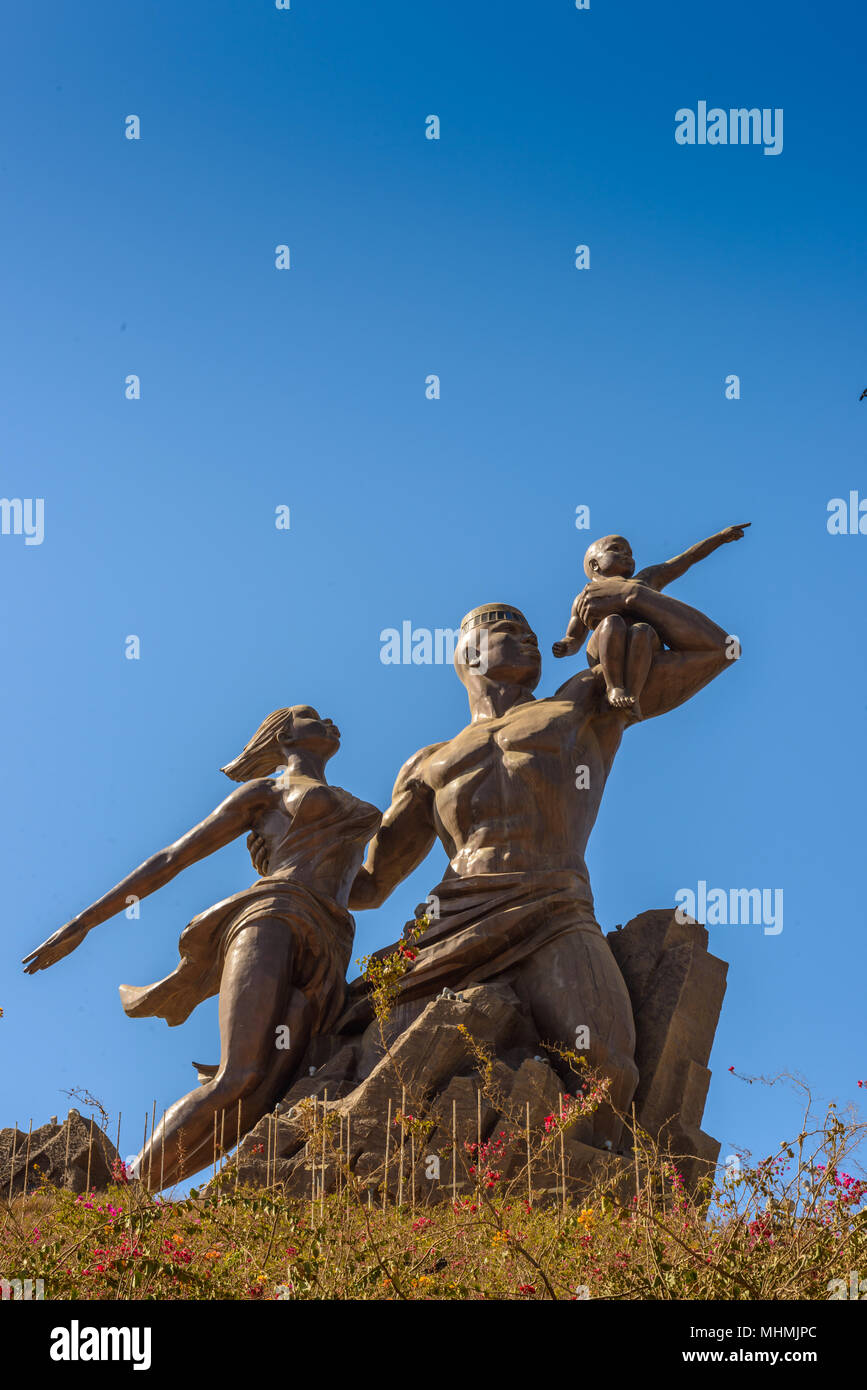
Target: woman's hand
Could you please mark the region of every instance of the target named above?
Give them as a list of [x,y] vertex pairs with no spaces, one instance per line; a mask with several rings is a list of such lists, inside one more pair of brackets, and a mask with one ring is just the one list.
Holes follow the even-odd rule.
[[84,940],[90,928],[82,925],[78,919],[73,919],[49,938],[32,953],[23,959],[27,974],[32,974],[55,963],[69,954]]
[[588,584],[576,601],[577,615],[587,627],[594,628],[606,617],[613,613],[621,614],[631,603],[640,586],[636,581],[619,577],[604,578],[600,577]]
[[248,834],[246,842],[255,871],[261,877],[268,877],[268,847],[264,838],[259,832],[254,830]]

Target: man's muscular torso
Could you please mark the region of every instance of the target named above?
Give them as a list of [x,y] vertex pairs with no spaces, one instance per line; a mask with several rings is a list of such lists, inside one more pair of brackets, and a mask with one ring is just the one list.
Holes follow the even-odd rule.
[[[449,856],[453,872],[462,877],[483,873],[532,871],[540,866],[540,854],[547,869],[573,869],[585,875],[583,855],[597,815],[607,776],[622,735],[623,720],[599,709],[598,692],[592,679],[577,679],[568,684],[578,687],[564,696],[518,703],[500,717],[470,724],[448,742],[425,749],[413,759],[410,777],[420,795],[429,797],[434,828]],[[577,769],[586,767],[588,773],[577,776]]]

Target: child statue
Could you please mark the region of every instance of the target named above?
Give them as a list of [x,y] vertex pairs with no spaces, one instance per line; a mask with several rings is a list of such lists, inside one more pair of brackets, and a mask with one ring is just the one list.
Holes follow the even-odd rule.
[[[554,657],[561,658],[578,652],[588,634],[587,657],[589,666],[601,665],[609,704],[614,708],[628,711],[637,719],[642,718],[639,698],[649,673],[654,654],[663,647],[658,635],[649,624],[616,614],[605,617],[594,630],[589,630],[579,615],[580,604],[589,585],[575,598],[565,636],[552,645]],[[743,538],[749,522],[728,527],[668,561],[647,567],[635,574],[635,563],[629,542],[622,536],[608,535],[592,543],[584,556],[584,569],[591,586],[596,579],[613,577],[632,578],[658,592],[724,544]]]

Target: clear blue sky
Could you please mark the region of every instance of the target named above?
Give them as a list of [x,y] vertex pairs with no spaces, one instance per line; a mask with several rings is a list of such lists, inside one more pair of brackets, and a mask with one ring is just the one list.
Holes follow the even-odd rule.
[[[587,856],[600,920],[605,930],[696,885],[784,889],[784,932],[716,926],[711,949],[731,963],[704,1126],[724,1144],[765,1152],[798,1123],[791,1096],[741,1084],[726,1072],[800,1071],[822,1096],[850,1102],[867,1073],[864,1040],[865,536],[829,536],[827,501],[866,487],[867,387],[863,63],[867,26],[859,5],[744,0],[709,8],[596,0],[582,13],[567,0],[489,5],[294,0],[286,13],[269,4],[157,0],[143,6],[15,7],[4,23],[0,180],[3,192],[2,495],[46,500],[43,544],[2,535],[3,929],[0,1125],[64,1113],[63,1087],[86,1086],[124,1120],[123,1152],[135,1150],[154,1097],[161,1109],[195,1082],[190,1060],[217,1060],[215,1001],[179,1029],[125,1018],[116,985],[149,983],[174,968],[179,930],[198,911],[252,881],[244,843],[228,848],[143,903],[140,922],[114,919],[52,970],[25,978],[18,960],[143,859],[200,820],[231,788],[219,771],[272,707],[310,701],[339,722],[345,739],[331,778],[384,808],[404,758],[466,722],[465,696],[449,666],[383,666],[378,635],[385,626],[453,627],[470,606],[497,598],[523,607],[547,651],[564,626],[588,539],[617,529],[632,539],[639,565],[663,559],[730,522],[752,521],[746,540],[718,552],[672,590],[742,638],[744,660],[682,710],[626,733]],[[784,151],[675,144],[675,110],[699,103],[784,108]],[[445,864],[439,849],[380,911],[358,916],[357,954],[391,941]],[[573,668],[546,655],[539,694],[550,694]],[[590,271],[573,268],[576,244],[591,245]],[[292,270],[275,270],[274,247],[290,245]],[[574,529],[577,505],[591,506],[591,532]],[[141,400],[123,398],[127,374],[141,376]],[[126,635],[141,637],[141,660],[124,659]],[[427,374],[441,376],[441,400],[424,398]],[[141,117],[141,140],[123,138],[127,115]],[[725,400],[727,374],[740,375],[741,400]],[[441,140],[424,139],[427,115],[440,115]],[[291,507],[291,530],[274,528],[277,505]]]

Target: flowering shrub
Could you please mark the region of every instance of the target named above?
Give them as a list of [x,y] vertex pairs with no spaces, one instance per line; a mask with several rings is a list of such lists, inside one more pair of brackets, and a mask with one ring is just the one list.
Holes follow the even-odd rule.
[[[500,1166],[514,1137],[508,1128],[462,1147],[471,1190],[419,1210],[415,1192],[401,1205],[367,1201],[348,1176],[341,1190],[311,1202],[269,1191],[219,1188],[178,1201],[151,1198],[135,1181],[120,1182],[106,1193],[73,1193],[44,1187],[5,1202],[0,1232],[0,1263],[9,1278],[43,1278],[46,1299],[158,1299],[571,1300],[587,1297],[613,1299],[826,1299],[830,1280],[848,1277],[848,1270],[867,1268],[867,1180],[852,1173],[854,1150],[866,1135],[863,1123],[839,1119],[834,1106],[813,1126],[807,1117],[797,1138],[756,1164],[745,1162],[738,1172],[722,1168],[704,1192],[692,1195],[677,1164],[637,1129],[633,1156],[612,1175],[594,1178],[575,1205],[555,1190],[520,1194]],[[553,1129],[543,1123],[533,1141],[532,1161],[541,1166],[557,1127],[575,1112],[564,1100]]]
[[383,1026],[399,995],[401,980],[419,954],[414,944],[430,924],[427,916],[423,914],[405,928],[403,940],[394,951],[386,955],[375,954],[362,957],[357,962],[368,985],[375,1015]]

